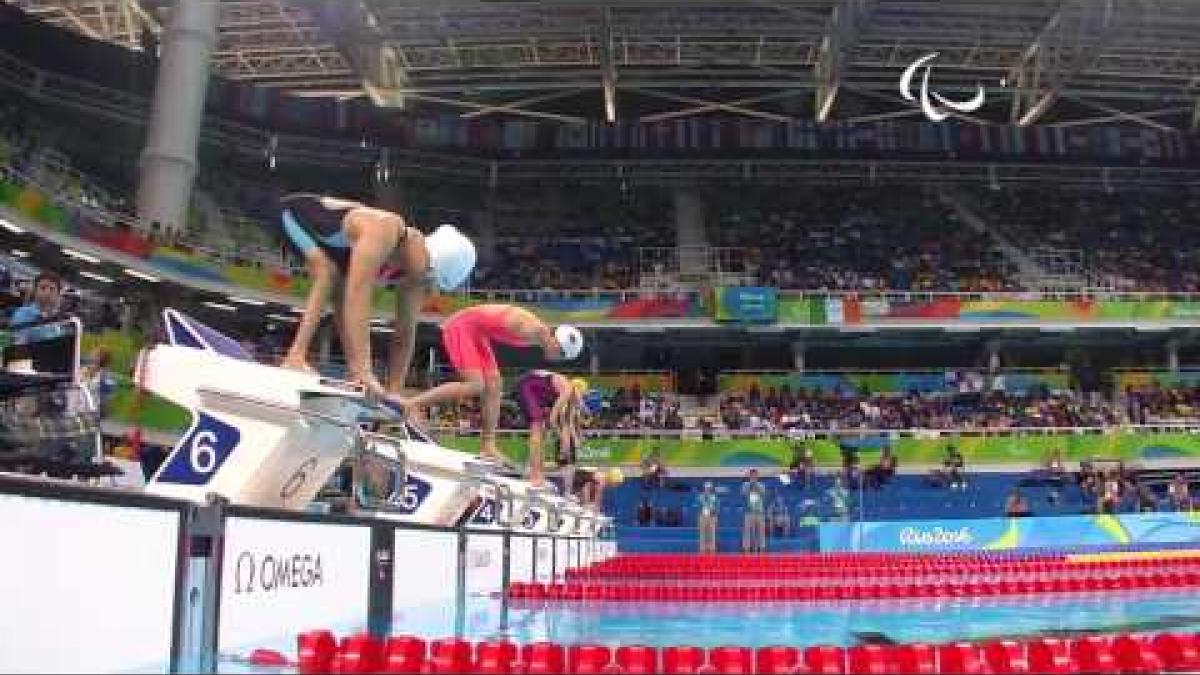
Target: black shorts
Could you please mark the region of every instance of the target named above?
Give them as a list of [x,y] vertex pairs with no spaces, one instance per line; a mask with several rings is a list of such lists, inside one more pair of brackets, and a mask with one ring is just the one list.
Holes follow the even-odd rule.
[[306,255],[315,248],[322,250],[344,273],[349,268],[350,246],[343,229],[343,221],[350,208],[329,208],[324,205],[320,196],[312,194],[294,194],[281,197],[281,208],[280,227],[285,240],[301,255]]

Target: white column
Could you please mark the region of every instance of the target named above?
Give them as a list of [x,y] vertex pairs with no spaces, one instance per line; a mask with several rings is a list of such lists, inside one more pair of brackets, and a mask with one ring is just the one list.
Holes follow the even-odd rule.
[[161,44],[161,55],[147,140],[141,158],[137,204],[139,217],[147,221],[160,223],[165,231],[185,229],[191,191],[197,168],[196,150],[204,112],[212,50],[216,45],[220,5],[214,0],[182,0],[174,4]]

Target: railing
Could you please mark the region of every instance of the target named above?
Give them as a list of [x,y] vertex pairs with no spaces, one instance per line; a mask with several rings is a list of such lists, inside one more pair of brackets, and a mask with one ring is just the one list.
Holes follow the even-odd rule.
[[1199,300],[1199,292],[1119,291],[1100,288],[1086,288],[1067,291],[916,291],[892,290],[848,290],[844,291],[781,289],[780,296],[814,298],[830,298],[843,299],[850,297],[866,300],[879,299],[895,302],[925,302],[943,299],[953,299],[975,301],[1044,301],[1048,300],[1065,301],[1090,300]]
[[[1139,425],[1125,424],[1097,427],[1027,427],[996,429],[982,428],[924,429],[868,429],[771,431],[712,430],[705,432],[699,429],[625,429],[621,430],[589,429],[583,433],[590,438],[656,439],[694,439],[706,434],[716,439],[786,440],[790,441],[879,437],[900,438],[977,437],[1083,435],[1102,435],[1118,433],[1144,433],[1149,434],[1182,433],[1200,434],[1200,422],[1186,422]],[[433,431],[453,436],[474,436],[479,434],[479,429],[464,429],[457,427],[435,426]],[[497,435],[509,437],[523,437],[528,434],[528,429],[499,429]]]
[[[983,367],[948,367],[942,368],[877,368],[807,369],[803,371],[795,371],[775,369],[744,369],[722,370],[718,375],[827,375],[831,374],[837,375],[906,374],[943,374],[948,372],[961,371],[993,372]],[[1002,368],[994,372],[1001,374],[1012,374],[1031,373],[1035,374],[1058,373],[1064,372],[1059,368],[1053,367],[1037,367],[1015,368]]]

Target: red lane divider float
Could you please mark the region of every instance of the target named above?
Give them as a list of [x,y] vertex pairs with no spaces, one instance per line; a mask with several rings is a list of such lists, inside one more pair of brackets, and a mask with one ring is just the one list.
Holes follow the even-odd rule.
[[568,581],[683,579],[721,580],[726,579],[815,579],[840,578],[850,574],[871,577],[880,575],[894,577],[1005,575],[1087,574],[1106,573],[1111,574],[1153,572],[1187,574],[1200,572],[1200,553],[1189,551],[1120,558],[1097,556],[986,559],[982,558],[930,556],[921,557],[897,556],[893,559],[864,558],[825,559],[820,556],[795,557],[780,556],[769,564],[753,556],[695,556],[691,559],[642,561],[616,558],[587,567],[569,570],[566,575]]
[[880,579],[865,584],[845,577],[835,585],[804,583],[804,579],[781,579],[778,585],[752,585],[680,586],[657,583],[586,583],[576,581],[550,584],[514,582],[509,585],[508,596],[514,600],[567,602],[590,601],[659,602],[752,602],[982,597],[1015,595],[1169,589],[1200,586],[1200,571],[1184,574],[1149,573],[1106,576],[1045,576],[1038,578],[1000,578],[984,581],[941,580],[918,583],[905,580]]
[[1073,640],[1044,638],[1027,641],[1002,640],[984,643],[958,642],[943,644],[863,645],[847,648],[828,645],[760,647],[723,646],[707,649],[694,646],[671,646],[660,649],[642,645],[609,646],[593,644],[561,645],[545,641],[520,646],[506,641],[487,641],[476,644],[453,638],[429,641],[409,636],[395,636],[382,640],[365,633],[336,640],[329,631],[321,630],[299,634],[295,662],[275,652],[255,651],[261,661],[242,659],[260,666],[293,666],[301,673],[474,673],[488,675],[562,673],[585,675],[632,675],[656,673],[718,674],[723,675],[817,673],[833,675],[866,673],[971,674],[1117,672],[1128,673],[1193,672],[1200,668],[1200,635],[1173,633],[1146,635],[1089,636]]

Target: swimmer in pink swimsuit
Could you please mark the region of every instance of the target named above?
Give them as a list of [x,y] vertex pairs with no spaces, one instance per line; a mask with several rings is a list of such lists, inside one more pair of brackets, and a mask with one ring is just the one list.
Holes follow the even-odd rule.
[[409,399],[396,399],[407,410],[422,410],[432,405],[474,398],[482,398],[481,457],[512,464],[500,453],[496,437],[502,392],[502,381],[492,344],[497,343],[519,347],[540,346],[546,358],[553,361],[576,359],[581,352],[583,345],[582,333],[570,326],[550,327],[530,311],[519,307],[501,304],[484,304],[463,309],[447,318],[441,326],[443,346],[448,358],[460,377],[460,381],[444,383]]
[[545,484],[543,446],[545,431],[549,428],[556,432],[558,441],[557,465],[562,473],[564,491],[571,492],[574,481],[573,470],[576,460],[576,454],[582,442],[583,397],[588,388],[587,381],[578,378],[570,379],[563,375],[545,370],[534,370],[523,375],[517,382],[518,404],[529,426],[528,464],[530,484],[540,487]]

